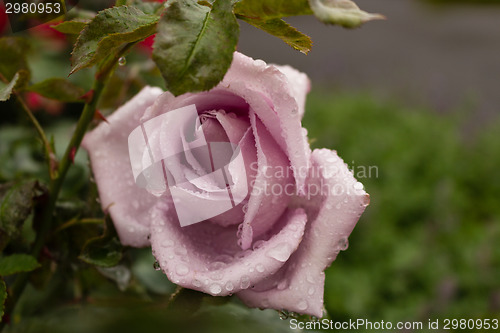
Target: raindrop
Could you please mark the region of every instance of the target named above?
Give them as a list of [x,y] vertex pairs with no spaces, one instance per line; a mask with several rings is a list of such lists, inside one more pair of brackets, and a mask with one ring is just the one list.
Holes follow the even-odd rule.
[[187,252],[186,248],[181,246],[182,247],[177,247],[174,251],[176,254],[181,255],[186,255],[187,253]]
[[250,280],[248,276],[245,275],[241,277],[240,283],[240,287],[241,289],[245,289],[249,288],[250,284]]
[[209,289],[211,294],[215,295],[220,294],[222,290],[221,286],[217,284],[212,284]]
[[176,266],[176,273],[179,275],[184,275],[188,274],[189,270],[189,269],[186,265],[182,264],[180,264]]
[[311,286],[308,290],[308,295],[313,295],[315,291],[315,288]]
[[277,286],[278,291],[279,290],[283,290],[286,289],[288,285],[288,281],[285,279],[281,281],[280,281]]
[[339,240],[338,245],[339,250],[343,251],[347,250],[349,244],[348,241],[347,237],[343,237]]
[[277,260],[281,262],[285,262],[290,256],[289,245],[286,243],[281,243],[269,250],[267,253],[268,256]]
[[224,276],[224,272],[222,271],[215,271],[210,274],[211,279],[214,280],[221,280]]
[[213,271],[221,269],[225,267],[226,265],[225,263],[220,261],[218,261],[210,263],[209,268],[210,271]]
[[168,240],[164,240],[161,244],[161,246],[167,248],[165,247],[170,247],[174,245],[174,241],[170,239],[166,239]]
[[363,190],[363,188],[364,188],[362,183],[358,182],[356,182],[353,186],[354,189],[357,190]]
[[118,60],[118,64],[119,66],[123,66],[126,65],[126,58],[122,56],[122,58],[121,56]]
[[228,264],[232,262],[233,261],[233,257],[231,255],[223,254],[215,257],[214,261],[218,262],[222,262],[226,264]]
[[315,279],[313,277],[311,273],[307,273],[309,274],[306,274],[306,280],[310,283],[315,283]]
[[242,210],[244,214],[246,214],[248,210],[248,204],[244,204],[246,205],[243,205]]
[[307,309],[308,305],[306,301],[304,300],[302,300],[298,303],[297,308],[302,311]]
[[195,278],[192,282],[195,287],[200,287],[201,285],[201,281],[200,281],[196,279]]
[[153,268],[158,271],[159,270],[161,269],[160,265],[158,261],[155,261],[153,264]]
[[279,318],[282,320],[284,320],[288,319],[289,315],[288,311],[284,310],[280,310],[279,312],[278,310]]
[[225,289],[228,291],[232,291],[234,288],[234,286],[232,282],[230,281],[228,281],[225,285]]
[[257,264],[255,268],[258,272],[262,272],[261,273],[265,271],[265,268],[263,264]]

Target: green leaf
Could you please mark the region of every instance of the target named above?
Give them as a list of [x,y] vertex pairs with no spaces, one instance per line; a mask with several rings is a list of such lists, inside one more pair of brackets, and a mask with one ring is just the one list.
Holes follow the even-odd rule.
[[18,273],[25,272],[29,272],[34,270],[40,266],[36,259],[32,256],[27,254],[12,254],[14,255],[7,256],[0,258],[0,276],[6,276]]
[[242,17],[241,19],[250,24],[268,33],[281,39],[286,43],[295,49],[305,54],[306,54],[311,50],[312,46],[312,42],[309,36],[302,33],[281,19],[273,19],[269,20],[253,19]]
[[75,85],[67,80],[60,78],[51,78],[28,87],[26,90],[30,91],[35,92],[45,97],[56,100],[64,102],[84,102],[81,98],[85,93],[84,89],[80,87]]
[[22,38],[16,37],[4,37],[0,39],[0,73],[6,80],[11,81],[19,70],[24,70],[29,74],[29,68],[26,60],[26,56],[30,50],[30,46],[27,40]]
[[[46,193],[46,188],[41,185],[38,181],[27,181],[15,184],[4,184],[0,185],[0,234],[10,237],[17,235],[21,230],[21,226],[31,213],[38,198]],[[0,243],[0,248],[3,248],[4,238]]]
[[146,38],[155,32],[156,24],[160,18],[157,14],[147,13],[133,6],[120,6],[107,9],[100,12],[84,27],[79,36],[72,52],[72,65],[71,74],[83,68],[92,66],[108,56],[114,54],[125,44],[136,42]]
[[88,22],[88,20],[73,20],[71,21],[67,21],[60,23],[56,25],[52,25],[51,27],[56,30],[62,33],[69,34],[79,34],[83,29]]
[[216,0],[212,7],[201,5],[191,0],[175,0],[170,3],[158,25],[158,30],[153,48],[153,58],[160,70],[166,82],[167,89],[175,95],[179,95],[191,91],[201,91],[210,89],[220,82],[229,68],[235,50],[239,32],[239,26],[233,13],[231,2],[226,0]]
[[333,24],[342,26],[346,28],[354,28],[358,27],[364,23],[372,20],[385,19],[384,15],[377,14],[373,14],[360,10],[358,6],[353,2],[349,0],[309,0],[309,4],[315,15],[319,19],[323,22],[329,24]]
[[299,15],[309,15],[313,14],[310,8],[307,0],[242,0],[235,5],[235,14],[251,19],[261,19],[266,20]]
[[5,101],[9,99],[14,90],[23,88],[26,84],[27,83],[29,74],[26,70],[19,70],[14,76],[11,81],[7,84],[4,83],[0,81],[0,101]]
[[79,258],[87,263],[94,265],[106,267],[111,267],[117,265],[122,258],[122,254],[123,248],[120,242],[117,237],[100,237],[91,239],[85,244],[81,254]]

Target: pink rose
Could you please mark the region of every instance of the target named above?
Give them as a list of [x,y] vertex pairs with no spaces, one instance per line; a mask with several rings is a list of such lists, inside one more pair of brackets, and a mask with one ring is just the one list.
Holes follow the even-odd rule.
[[[89,153],[103,208],[108,209],[123,244],[138,247],[150,245],[161,268],[173,282],[184,287],[219,296],[237,294],[243,302],[252,307],[282,309],[321,317],[323,313],[324,271],[347,245],[347,238],[367,205],[369,197],[335,151],[324,149],[311,151],[307,139],[307,131],[300,125],[309,86],[308,76],[291,68],[272,65],[235,53],[232,65],[222,82],[215,88],[207,92],[186,94],[176,97],[157,88],[147,87],[108,118],[109,123],[102,123],[85,137],[83,146]],[[151,130],[150,152],[159,149],[163,155],[181,151],[183,155],[162,163],[169,164],[169,177],[177,182],[155,195],[137,185],[137,173],[132,170],[128,143],[130,133],[145,126],[146,122],[167,113],[194,104],[202,120],[190,127],[179,118],[171,125],[166,121]],[[199,156],[191,152],[201,132],[208,143],[225,142],[237,146],[240,159],[228,159],[227,176],[231,180],[221,186],[217,181],[196,176]],[[249,192],[243,201],[227,211],[205,221],[182,227],[177,213],[181,207],[194,215],[208,213],[219,204],[220,193],[227,193],[227,184],[233,185],[234,195]],[[185,128],[193,129],[191,136],[183,137]],[[142,149],[132,146],[130,152]],[[149,156],[143,151],[143,160]],[[175,203],[172,198],[175,189]]]

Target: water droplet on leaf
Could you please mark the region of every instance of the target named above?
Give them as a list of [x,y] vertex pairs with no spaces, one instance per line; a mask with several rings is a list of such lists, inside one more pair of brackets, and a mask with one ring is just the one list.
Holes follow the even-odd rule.
[[126,58],[122,56],[122,58],[121,56],[118,60],[118,64],[119,66],[123,66],[126,65]]

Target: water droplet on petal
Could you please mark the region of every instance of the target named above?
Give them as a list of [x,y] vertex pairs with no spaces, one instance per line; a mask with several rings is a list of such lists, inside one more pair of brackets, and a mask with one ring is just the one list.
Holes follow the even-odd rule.
[[162,247],[167,248],[165,247],[170,247],[174,245],[174,241],[170,239],[166,239],[168,240],[164,240],[161,244]]
[[155,261],[153,264],[153,268],[158,271],[159,270],[161,269],[160,265],[158,261]]
[[348,239],[347,237],[343,237],[339,240],[338,245],[339,250],[343,251],[347,250],[348,246],[349,246]]
[[286,289],[288,285],[288,281],[285,279],[281,281],[280,281],[277,286],[278,291],[279,290],[283,290]]
[[233,257],[230,255],[223,254],[215,257],[214,260],[216,262],[221,262],[227,264],[231,263],[233,261]]
[[245,275],[241,277],[240,283],[240,287],[241,289],[245,289],[249,288],[250,284],[250,280],[248,276]]
[[308,291],[308,295],[313,295],[315,291],[315,289],[312,285],[311,287],[309,287]]
[[219,261],[216,261],[209,264],[209,270],[212,271],[218,270],[223,268],[227,265],[223,262]]
[[230,281],[228,281],[225,285],[225,289],[228,291],[232,291],[234,288],[234,286],[232,282]]
[[262,272],[261,273],[265,271],[265,268],[263,264],[257,264],[255,268],[258,272]]
[[261,303],[261,306],[264,308],[268,308],[270,304],[268,299],[263,299]]
[[220,285],[216,284],[212,284],[209,289],[210,293],[214,295],[217,295],[221,293],[222,289]]
[[185,247],[181,246],[176,248],[175,248],[174,252],[179,255],[186,255],[187,253],[187,249]]
[[182,264],[178,264],[176,267],[176,273],[179,275],[185,275],[189,272],[189,268],[186,265]]
[[200,283],[202,282],[196,279],[195,278],[192,282],[192,283],[195,287],[199,287],[203,284]]
[[364,187],[362,183],[358,182],[356,182],[353,186],[354,189],[357,190],[363,190]]
[[297,308],[302,311],[307,309],[308,305],[308,304],[305,300],[301,300],[297,305]]

